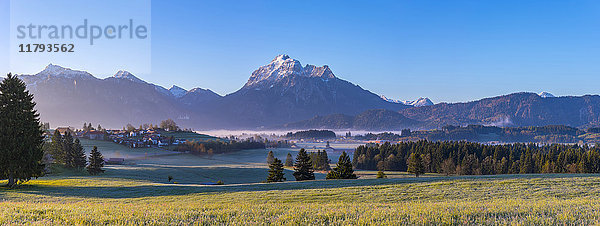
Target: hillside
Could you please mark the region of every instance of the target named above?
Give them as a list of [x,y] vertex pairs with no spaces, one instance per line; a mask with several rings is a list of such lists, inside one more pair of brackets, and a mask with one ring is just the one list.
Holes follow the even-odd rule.
[[369,110],[355,116],[353,116],[338,114],[322,116],[318,116],[311,119],[293,123],[289,123],[277,128],[292,129],[308,129],[313,128],[336,129],[345,129],[368,130],[376,131],[391,130],[400,130],[406,128],[410,128],[419,126],[422,123],[408,118],[397,112],[388,110],[383,110]]
[[600,96],[596,95],[589,95],[578,97],[565,97],[545,98],[533,93],[517,93],[495,97],[464,103],[455,103],[451,104],[445,103],[415,108],[404,109],[399,112],[409,118],[420,121],[425,122],[423,128],[440,128],[445,125],[459,125],[463,126],[473,124],[504,126],[529,126],[562,125],[587,128],[587,127],[596,126],[600,123]]
[[461,126],[474,125],[481,125],[505,127],[541,126],[554,125],[562,125],[584,129],[600,125],[600,96],[596,95],[557,97],[542,96],[532,93],[515,93],[507,95],[489,98],[463,103],[442,103],[426,106],[405,108],[396,112],[377,110],[370,110],[356,116],[335,114],[315,117],[309,120],[285,124],[283,128],[296,128],[300,129],[315,128],[344,129],[373,130],[398,130],[407,128],[414,129],[440,129],[447,125]]

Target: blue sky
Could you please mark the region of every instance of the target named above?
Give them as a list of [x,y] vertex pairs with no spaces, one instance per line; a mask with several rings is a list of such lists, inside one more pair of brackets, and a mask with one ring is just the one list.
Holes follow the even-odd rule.
[[[151,73],[134,73],[144,80],[168,87],[175,84],[188,89],[196,87],[209,88],[221,94],[231,93],[243,86],[254,69],[267,63],[278,54],[285,53],[305,64],[329,65],[337,76],[372,91],[395,99],[410,100],[420,97],[429,97],[435,102],[458,102],[523,91],[538,92],[547,91],[557,95],[599,94],[600,73],[600,2],[594,1],[162,1],[154,0],[152,4]],[[8,71],[8,32],[2,32],[0,39],[0,64],[0,71]],[[99,77],[105,77],[125,66],[103,66],[103,70],[94,70],[98,65],[81,66],[62,65],[91,71]],[[8,0],[2,0],[0,4],[2,18],[0,28],[8,30]],[[31,65],[31,71],[40,71],[46,64]],[[128,52],[125,46],[121,54]]]

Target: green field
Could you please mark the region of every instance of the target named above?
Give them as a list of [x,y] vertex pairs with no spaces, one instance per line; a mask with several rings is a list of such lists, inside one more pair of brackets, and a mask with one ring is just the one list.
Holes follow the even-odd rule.
[[0,189],[0,224],[170,224],[271,224],[275,225],[338,224],[354,225],[373,224],[524,224],[532,225],[553,224],[598,224],[600,217],[600,179],[595,175],[553,175],[547,176],[531,175],[526,176],[470,177],[445,178],[441,177],[339,181],[291,182],[276,184],[257,184],[210,186],[161,184],[138,180],[97,177],[64,176],[43,178],[29,182],[16,190]]
[[[128,156],[128,165],[107,166],[105,174],[98,176],[88,176],[83,172],[67,171],[32,180],[15,189],[0,188],[0,224],[149,224],[153,225],[172,224],[186,224],[313,225],[333,224],[352,225],[495,224],[553,225],[558,224],[600,224],[600,175],[559,174],[547,175],[514,175],[447,177],[437,175],[415,178],[406,173],[388,171],[389,179],[364,179],[375,177],[375,171],[356,171],[362,178],[358,180],[321,180],[306,182],[293,181],[290,170],[286,171],[289,182],[270,184],[258,183],[266,178],[267,172],[265,161],[268,150],[249,150],[236,153],[201,157],[187,154],[180,154],[158,149],[130,149],[109,142],[85,141],[86,148],[94,144],[107,155]],[[276,157],[283,158],[289,152],[295,155],[296,149],[273,149]],[[221,186],[199,184],[223,179],[226,184]],[[175,183],[166,182],[169,175],[173,175]],[[324,178],[323,174],[318,174],[316,178]]]

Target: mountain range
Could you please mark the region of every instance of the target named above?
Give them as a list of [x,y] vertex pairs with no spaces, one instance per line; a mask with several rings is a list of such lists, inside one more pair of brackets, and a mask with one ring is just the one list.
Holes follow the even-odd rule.
[[428,98],[424,98],[422,97],[416,100],[412,101],[409,100],[405,101],[396,100],[385,97],[387,96],[381,95],[380,97],[385,100],[389,102],[396,103],[401,103],[403,104],[412,106],[417,107],[427,106],[434,105],[434,103]]
[[18,75],[23,79],[34,96],[42,121],[49,122],[54,126],[78,126],[88,121],[106,128],[120,128],[126,124],[139,125],[145,123],[156,123],[171,117],[183,128],[204,129],[302,129],[318,128],[374,130],[423,129],[439,128],[445,125],[458,125],[477,124],[507,126],[534,126],[554,124],[561,124],[578,127],[588,127],[600,125],[600,96],[556,97],[548,93],[518,93],[463,103],[434,103],[426,97],[413,101],[397,101],[378,95],[337,77],[328,66],[303,65],[297,60],[285,55],[279,55],[266,65],[260,67],[252,73],[245,85],[235,92],[222,96],[208,89],[196,88],[189,90],[174,85],[169,89],[143,81],[127,71],[119,71],[113,76],[101,80],[84,71],[75,70],[51,64],[39,73],[32,75]]

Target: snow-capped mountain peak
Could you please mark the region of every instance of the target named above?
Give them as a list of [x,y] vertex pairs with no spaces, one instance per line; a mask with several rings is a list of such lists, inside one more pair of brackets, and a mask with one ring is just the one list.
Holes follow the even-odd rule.
[[129,72],[124,70],[120,70],[112,77],[117,79],[128,80],[137,83],[141,84],[145,84],[153,86],[156,90],[164,95],[168,96],[172,96],[173,95],[170,91],[165,88],[161,86],[150,83],[147,82],[138,78]]
[[178,98],[184,96],[187,92],[188,91],[184,89],[175,85],[173,85],[169,90],[173,96],[177,97]]
[[254,71],[245,86],[246,87],[252,86],[259,83],[266,82],[271,82],[278,81],[284,78],[292,76],[317,77],[326,80],[335,78],[335,76],[329,67],[326,65],[319,67],[312,65],[307,65],[303,67],[299,61],[289,57],[288,55],[283,54],[276,57],[268,64]]
[[422,97],[416,100],[412,101],[403,101],[391,99],[383,95],[379,96],[384,100],[388,102],[396,103],[400,103],[417,107],[427,106],[434,105],[434,103],[428,98],[424,98]]
[[277,56],[272,60],[272,63],[275,62],[281,63],[288,59],[292,59],[289,57],[290,56],[285,54],[281,54]]
[[553,98],[556,97],[552,94],[548,92],[544,92],[546,91],[539,93],[538,95],[543,98]]
[[120,70],[113,76],[114,78],[130,80],[131,81],[139,83],[146,83],[146,82],[138,78],[129,72],[124,70]]
[[57,74],[64,71],[69,70],[71,70],[66,68],[65,68],[58,65],[55,65],[51,63],[50,64],[46,66],[44,70],[41,72],[48,73]]
[[411,105],[417,107],[427,106],[434,105],[432,101],[428,98],[424,98],[422,97],[414,101],[405,101],[404,103],[408,105]]
[[73,79],[74,78],[94,78],[92,75],[87,72],[83,71],[74,70],[72,69],[59,66],[59,65],[50,64],[45,67],[45,69],[35,75],[35,76],[40,77],[60,77]]
[[387,96],[381,95],[379,96],[384,100],[388,102],[395,103],[404,103],[401,101],[392,99],[385,97]]

